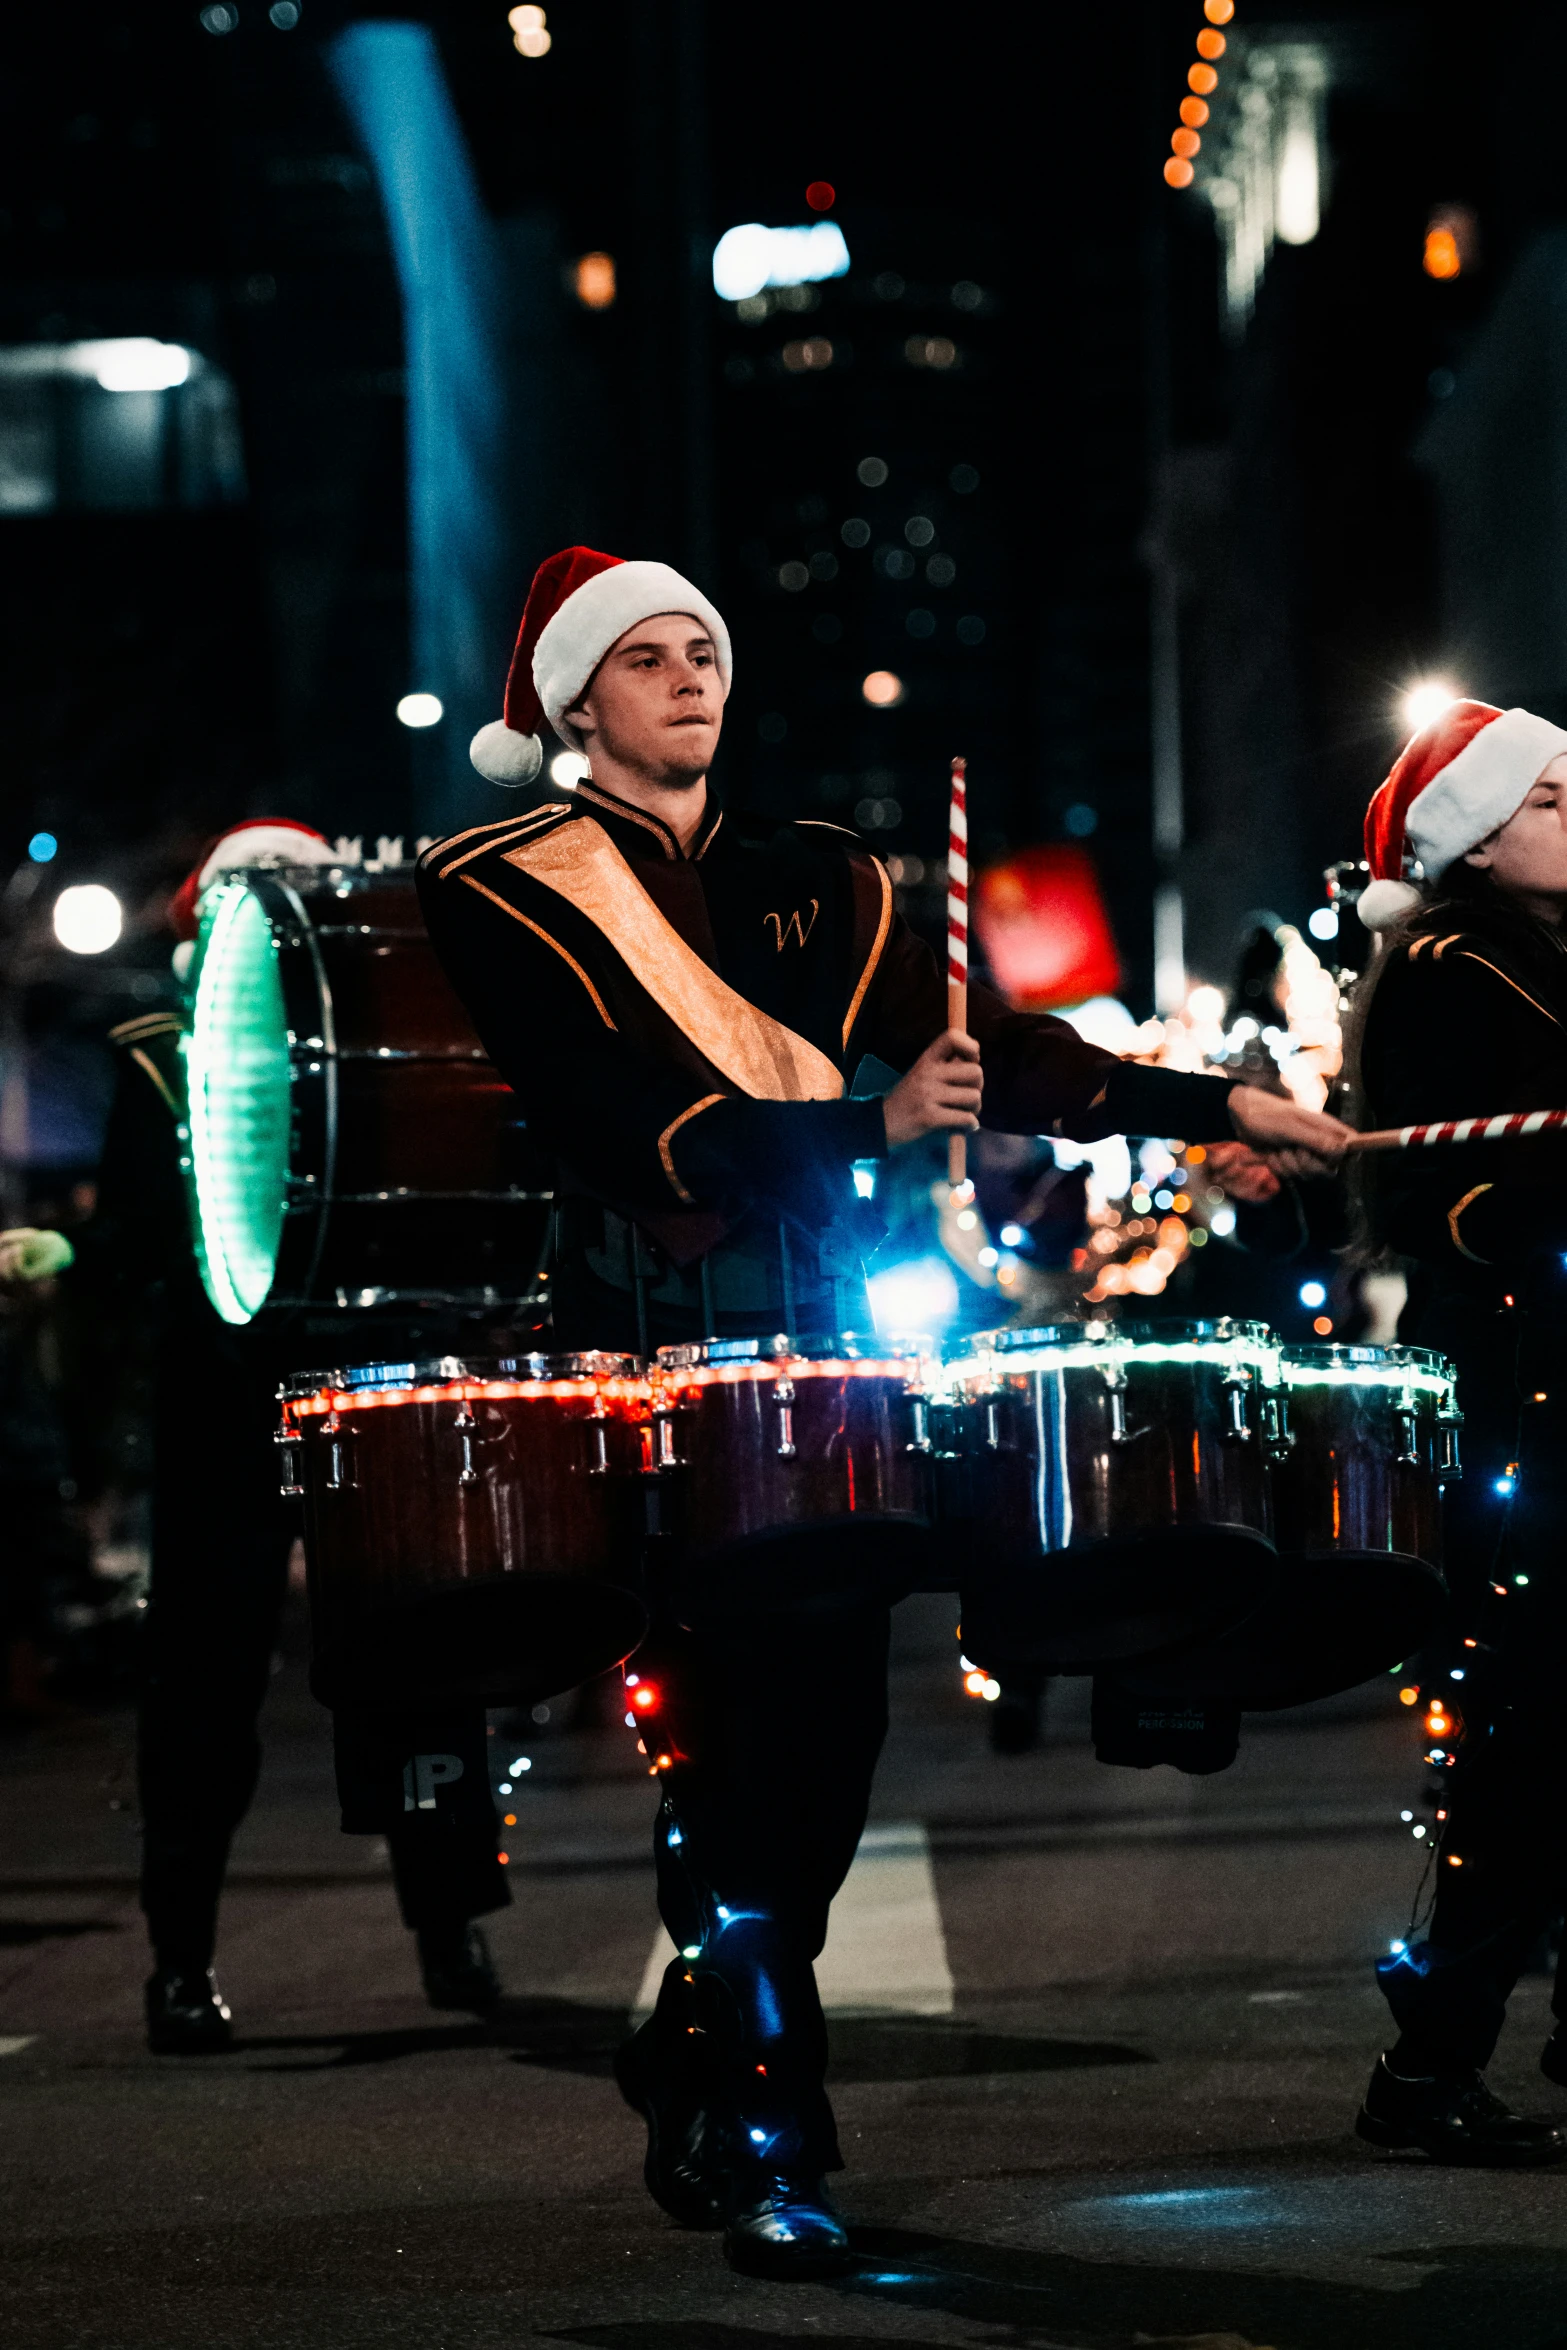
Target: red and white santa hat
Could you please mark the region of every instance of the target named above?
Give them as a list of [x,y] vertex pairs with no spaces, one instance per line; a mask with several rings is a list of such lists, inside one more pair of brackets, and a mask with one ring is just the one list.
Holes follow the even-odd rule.
[[197,907],[204,892],[222,873],[267,865],[316,866],[334,862],[336,852],[320,831],[291,819],[249,819],[229,829],[210,843],[169,904],[169,922],[181,942],[195,939],[198,928]]
[[542,726],[545,719],[568,747],[581,752],[581,737],[564,716],[585,689],[606,653],[627,630],[659,614],[689,614],[701,622],[714,643],[717,668],[726,696],[733,676],[730,639],[722,617],[703,593],[670,566],[658,562],[626,560],[575,545],[542,562],[532,581],[507,680],[503,718],[481,727],[469,747],[473,766],[490,781],[507,786],[527,784],[540,773],[543,762]]
[[1515,815],[1545,767],[1567,749],[1567,731],[1519,707],[1505,710],[1475,700],[1457,699],[1414,735],[1369,803],[1365,821],[1365,854],[1374,877],[1361,893],[1358,910],[1363,923],[1375,932],[1387,929],[1421,900],[1415,878],[1434,883],[1449,866]]

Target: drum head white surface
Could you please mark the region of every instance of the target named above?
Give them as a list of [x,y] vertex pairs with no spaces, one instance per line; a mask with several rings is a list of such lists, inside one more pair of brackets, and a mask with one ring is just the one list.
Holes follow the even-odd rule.
[[236,880],[216,887],[205,896],[191,977],[192,1011],[185,1049],[189,1106],[188,1186],[199,1266],[209,1300],[226,1323],[245,1324],[264,1306],[275,1277],[287,1197],[291,1104],[290,1050],[278,962],[270,917],[247,883]]

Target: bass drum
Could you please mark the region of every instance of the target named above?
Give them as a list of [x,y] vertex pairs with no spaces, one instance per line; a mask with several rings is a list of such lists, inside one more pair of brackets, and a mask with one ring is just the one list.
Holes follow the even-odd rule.
[[1163,1694],[1227,1698],[1250,1710],[1276,1709],[1336,1694],[1396,1667],[1436,1634],[1446,1602],[1441,1540],[1441,1487],[1460,1473],[1454,1370],[1444,1357],[1420,1348],[1317,1345],[1283,1348],[1280,1369],[1286,1411],[1283,1441],[1273,1453],[1272,1479],[1278,1562],[1255,1610],[1228,1633],[1184,1645],[1167,1657],[1145,1658],[1121,1677],[1134,1686]]
[[1278,1343],[1261,1323],[1214,1321],[1141,1326],[1092,1323],[987,1334],[946,1365],[951,1399],[936,1416],[945,1536],[959,1568],[965,1650],[992,1671],[1008,1662],[1061,1673],[1090,1672],[1235,1623],[1252,1609],[1273,1565],[1273,1511],[1268,1455],[1279,1437]]
[[490,1064],[436,958],[419,913],[411,874],[314,869],[235,873],[205,893],[189,982],[187,1190],[201,1273],[212,1306],[230,1324],[309,1305],[341,1310],[419,1307],[469,1312],[538,1302],[551,1196],[527,1150],[514,1098]]
[[642,1641],[647,1621],[640,1591],[649,1390],[633,1358],[593,1354],[469,1363],[451,1358],[300,1374],[284,1383],[279,1444],[284,1492],[303,1496],[313,1642],[312,1689],[325,1704],[531,1703],[614,1667]]

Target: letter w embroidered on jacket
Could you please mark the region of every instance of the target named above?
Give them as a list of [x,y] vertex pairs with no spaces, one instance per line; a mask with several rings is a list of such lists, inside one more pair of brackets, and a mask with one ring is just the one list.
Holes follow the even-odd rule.
[[785,922],[777,912],[768,912],[762,919],[775,925],[777,951],[781,952],[792,934],[802,948],[811,933],[819,908],[819,901],[812,899],[810,903],[809,919],[802,924],[801,912],[796,909]]

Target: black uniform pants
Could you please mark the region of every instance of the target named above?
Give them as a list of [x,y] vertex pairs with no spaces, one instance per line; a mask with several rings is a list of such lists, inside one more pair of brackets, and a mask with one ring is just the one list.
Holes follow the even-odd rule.
[[[690,1633],[661,1619],[632,1668],[658,1692],[643,1734],[663,1794],[654,1829],[659,1910],[678,1952],[662,1983],[652,2027],[662,2069],[695,2067],[738,2158],[766,2168],[822,2171],[842,2167],[825,2082],[828,2036],[812,1969],[825,1941],[830,1903],[849,1871],[866,1819],[875,1767],[886,1734],[889,1609],[884,1606],[841,1616],[759,1618],[754,1624]],[[602,1279],[581,1250],[567,1246],[556,1260],[553,1307],[559,1346],[631,1349],[702,1339],[708,1328],[702,1280],[693,1274],[683,1306],[652,1289],[641,1298]],[[837,1286],[806,1278],[812,1253],[797,1239],[786,1269],[772,1226],[748,1243],[749,1263],[726,1266],[716,1251],[706,1279],[719,1329],[733,1336],[782,1327],[830,1329],[845,1311]],[[768,1296],[771,1319],[724,1315],[720,1300],[755,1283]],[[870,1328],[863,1293],[850,1325]]]
[[[143,1821],[142,1904],[159,1962],[197,1969],[210,1964],[231,1837],[253,1800],[262,1756],[257,1723],[270,1678],[298,1515],[276,1486],[274,1371],[260,1360],[251,1334],[197,1331],[165,1350],[156,1423],[151,1577],[138,1727],[138,1770]],[[404,1921],[411,1927],[438,1926],[503,1906],[510,1897],[496,1854],[496,1823],[483,1748],[482,1713],[460,1727],[356,1718],[337,1726],[340,1770],[390,1786],[376,1814],[344,1822],[386,1833]],[[475,1743],[481,1761],[449,1779],[440,1763],[425,1768],[410,1808],[403,1805],[403,1764]]]
[[654,2028],[669,2055],[702,2062],[739,2157],[761,2167],[821,2171],[842,2167],[824,2082],[828,2038],[812,1967],[825,1942],[830,1904],[850,1868],[866,1820],[874,1771],[886,1730],[889,1611],[884,1607],[848,1616],[764,1623],[720,1632],[661,1631],[637,1659],[635,1668],[658,1691],[644,1738],[664,1791],[654,1830],[659,1910],[679,1954],[663,1977]]
[[[1459,1359],[1466,1473],[1447,1503],[1446,1532],[1456,1631],[1478,1640],[1473,1650],[1454,1644],[1465,1680],[1435,1684],[1463,1713],[1464,1735],[1443,1789],[1447,1813],[1436,1858],[1435,1905],[1425,1938],[1378,1966],[1378,1976],[1404,2040],[1403,2057],[1428,2069],[1463,2070],[1487,2064],[1503,2026],[1507,1999],[1542,1933],[1567,1905],[1567,1743],[1561,1730],[1567,1679],[1567,1398],[1552,1393],[1556,1380],[1532,1374],[1527,1323],[1520,1314],[1518,1339],[1492,1319],[1484,1352],[1463,1325],[1429,1334]],[[1567,2017],[1567,1988],[1559,1972],[1553,2005]]]

